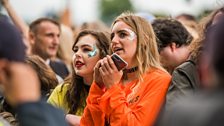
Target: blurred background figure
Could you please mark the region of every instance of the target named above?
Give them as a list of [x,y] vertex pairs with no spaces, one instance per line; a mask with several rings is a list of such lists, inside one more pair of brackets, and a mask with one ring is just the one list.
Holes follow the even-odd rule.
[[30,29],[29,34],[31,45],[32,50],[32,54],[35,54],[39,56],[43,59],[45,60],[46,64],[47,64],[52,68],[54,72],[62,78],[64,79],[67,75],[68,77],[69,72],[66,65],[65,64],[61,59],[54,59],[56,56],[59,46],[59,39],[61,32],[60,23],[55,20],[48,18],[38,18],[37,20],[33,21],[30,25]]
[[43,100],[47,100],[53,90],[59,83],[56,77],[56,75],[53,71],[49,66],[45,64],[44,60],[39,57],[40,56],[34,55],[30,55],[32,56],[27,56],[26,60],[25,62],[31,66],[36,72],[37,73],[41,86],[40,84],[41,90],[41,95]]
[[[206,32],[208,31],[210,27],[216,24],[220,19],[220,17],[224,15],[224,7],[221,7],[213,11],[207,16],[203,17],[200,22],[199,29],[200,37],[201,41],[204,41]],[[208,87],[208,89],[211,85],[212,87],[211,82],[213,74],[209,74],[211,73],[209,63],[210,60],[208,56],[207,52],[204,52],[200,55],[202,55],[199,60],[199,64],[200,68],[199,67],[200,72],[200,76],[201,82],[204,87]],[[207,46],[209,47],[210,45],[208,44]],[[197,44],[196,42],[195,44]],[[203,48],[205,48],[204,46]]]
[[191,35],[192,35],[193,39],[192,41],[196,41],[194,40],[198,39],[199,35],[198,30],[198,24],[196,19],[195,16],[188,14],[182,13],[184,14],[177,15],[175,18],[176,20],[182,23]]
[[223,98],[224,94],[223,85],[224,68],[223,70],[224,60],[224,50],[223,52],[224,45],[223,40],[224,42],[224,35],[223,37],[224,27],[224,17],[222,16],[217,20],[216,24],[210,26],[210,27],[206,32],[204,41],[205,45],[204,52],[207,53],[208,59],[209,59],[210,71],[213,76],[211,77],[213,77],[212,81],[210,81],[213,86],[209,88],[209,91],[205,91],[198,94],[193,97],[187,99],[183,99],[176,104],[175,104],[166,118],[164,125],[169,126],[212,126],[220,126],[224,125],[224,119],[222,115],[224,114],[224,103]]
[[[170,86],[167,95],[165,107],[166,109],[165,113],[167,114],[171,113],[169,111],[167,112],[168,109],[180,99],[187,96],[197,94],[200,90],[205,89],[209,89],[215,85],[212,84],[214,77],[214,75],[210,69],[208,59],[208,51],[204,52],[202,51],[206,48],[205,45],[205,35],[209,28],[213,26],[214,24],[208,22],[212,22],[213,18],[210,17],[212,16],[207,16],[199,22],[199,28],[200,28],[198,32],[200,36],[189,45],[190,53],[189,59],[187,60],[176,68],[172,74],[172,78]],[[204,66],[207,66],[205,70]],[[208,76],[206,77],[206,79],[204,75]],[[216,12],[217,10],[213,11]],[[214,20],[218,21],[217,19]]]
[[[59,44],[59,37],[61,33],[60,23],[55,20],[48,18],[39,18],[31,23],[29,27],[22,18],[16,13],[9,0],[1,0],[1,2],[7,11],[12,20],[16,27],[20,30],[23,37],[25,41],[24,40],[26,47],[27,45],[27,54],[29,55],[34,54],[38,55],[42,58],[43,58],[46,63],[50,66],[57,75],[59,82],[62,82],[65,77],[68,76],[69,72],[67,66],[65,64],[61,59],[57,58],[56,57],[56,53],[58,52]],[[65,59],[65,54],[63,54],[63,59]],[[67,58],[66,63],[69,62]],[[62,47],[61,50],[63,49]]]
[[22,37],[20,33],[9,21],[6,17],[1,15],[0,18],[0,76],[1,92],[4,96],[9,104],[15,109],[17,114],[19,125],[24,126],[47,126],[52,125],[57,126],[67,126],[67,125],[64,119],[62,111],[59,110],[40,100],[41,95],[40,94],[40,86],[38,78],[36,73],[31,67],[24,63],[25,59],[25,53],[26,55],[25,48],[26,48]]
[[160,60],[163,67],[171,74],[175,68],[188,59],[190,54],[189,46],[192,41],[192,36],[180,22],[174,19],[170,18],[157,18],[159,19],[155,19],[152,23],[153,28],[157,37],[157,43],[159,50],[160,56]]
[[181,14],[176,16],[175,19],[181,22],[182,21],[196,21],[196,18],[192,15],[184,13]]
[[152,23],[155,18],[156,20],[156,18],[153,14],[144,12],[139,12],[134,14],[136,14],[136,15],[146,19],[148,22]]
[[110,32],[110,30],[108,26],[103,22],[100,20],[97,21],[87,22],[82,23],[76,30],[75,32],[79,33],[81,30],[89,29],[90,30],[96,30],[106,32]]
[[69,71],[70,74],[72,69],[71,63],[72,65],[72,58],[73,54],[72,50],[72,46],[74,42],[74,36],[75,38],[73,30],[69,27],[65,25],[61,24],[61,34],[59,40],[60,40],[59,45],[59,46],[56,57],[55,56],[56,60],[58,58],[62,60],[66,65]]

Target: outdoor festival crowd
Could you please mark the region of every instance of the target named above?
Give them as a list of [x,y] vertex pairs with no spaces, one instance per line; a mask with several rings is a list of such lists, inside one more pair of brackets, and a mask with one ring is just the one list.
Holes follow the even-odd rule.
[[[181,14],[175,17],[158,17],[148,14],[143,15],[131,12],[124,12],[115,18],[109,27],[101,21],[91,22],[86,22],[79,26],[72,27],[58,20],[47,17],[40,17],[27,24],[17,13],[14,9],[9,0],[0,0],[1,4],[8,14],[7,16],[0,13],[0,126],[224,126],[224,80],[224,5],[199,19],[189,14]],[[120,59],[114,59],[113,55]],[[122,62],[126,63],[126,67]]]

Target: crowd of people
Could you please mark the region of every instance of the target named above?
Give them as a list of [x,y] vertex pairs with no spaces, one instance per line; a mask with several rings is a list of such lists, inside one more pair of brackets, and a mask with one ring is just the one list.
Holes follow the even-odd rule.
[[[102,23],[85,23],[75,30],[54,19],[46,17],[41,17],[28,24],[20,17],[15,12],[9,0],[0,0],[1,3],[10,17],[0,14],[0,110],[0,125],[9,126],[128,126],[218,126],[224,125],[222,114],[224,110],[223,90],[224,60],[224,35],[224,7],[219,8],[200,20],[196,20],[192,15],[183,14],[173,18],[167,17],[154,17],[149,20],[144,16],[130,12],[124,12],[115,18],[110,29]],[[127,64],[122,69],[118,69],[119,62]],[[115,60],[112,55],[116,54],[118,59]]]

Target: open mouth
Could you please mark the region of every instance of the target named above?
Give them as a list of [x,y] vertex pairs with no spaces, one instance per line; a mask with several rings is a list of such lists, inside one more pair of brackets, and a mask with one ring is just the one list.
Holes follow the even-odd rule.
[[114,53],[120,51],[124,50],[122,49],[124,48],[115,47],[113,50]]
[[75,67],[77,67],[78,68],[84,66],[82,65],[86,65],[80,61],[76,61],[75,63]]

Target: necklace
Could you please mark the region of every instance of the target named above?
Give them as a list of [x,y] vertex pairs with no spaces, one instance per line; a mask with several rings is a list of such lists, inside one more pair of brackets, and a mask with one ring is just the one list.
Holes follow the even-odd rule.
[[134,72],[138,70],[138,67],[137,66],[129,69],[125,69],[124,72],[129,73],[130,73]]
[[124,69],[123,72],[123,79],[127,80],[128,79],[127,75],[128,73],[132,73],[138,70],[138,67],[137,66],[129,69]]

